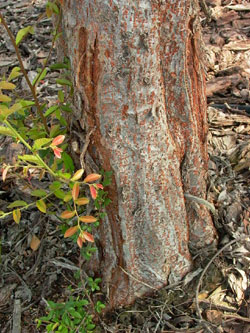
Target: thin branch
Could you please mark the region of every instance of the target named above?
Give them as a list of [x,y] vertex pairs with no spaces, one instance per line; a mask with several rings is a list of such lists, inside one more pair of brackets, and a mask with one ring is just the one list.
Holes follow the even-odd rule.
[[159,291],[158,290],[158,289],[152,286],[151,286],[148,284],[138,279],[128,272],[123,268],[120,266],[119,267],[123,272],[134,280],[137,281],[137,282],[142,284],[151,289]]
[[57,24],[56,25],[55,31],[55,35],[52,40],[52,45],[51,45],[49,53],[45,60],[42,68],[40,73],[39,74],[36,78],[33,84],[34,87],[39,80],[42,74],[45,69],[53,51],[56,40],[56,38],[60,23],[61,19],[62,12],[61,11],[61,7],[60,10]]
[[47,124],[46,119],[43,114],[41,108],[40,104],[37,97],[36,90],[35,86],[32,85],[25,69],[23,63],[17,44],[16,44],[14,36],[8,26],[3,16],[0,11],[0,20],[9,36],[12,44],[15,49],[15,50],[20,66],[22,72],[29,87],[35,102],[35,104],[37,108],[37,110],[45,128],[46,132],[49,133],[49,129]]

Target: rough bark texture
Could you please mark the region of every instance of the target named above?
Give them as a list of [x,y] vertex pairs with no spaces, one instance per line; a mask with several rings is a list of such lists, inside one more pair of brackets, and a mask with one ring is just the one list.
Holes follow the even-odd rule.
[[113,183],[109,190],[109,196],[112,200],[106,220],[102,222],[99,232],[99,266],[109,298],[111,307],[130,303],[136,298],[181,278],[190,270],[192,262],[188,246],[196,249],[212,243],[216,237],[210,216],[205,207],[191,201],[185,201],[184,193],[188,193],[205,199],[206,187],[207,153],[206,148],[206,103],[204,89],[204,76],[199,60],[199,33],[197,27],[197,1],[193,0],[64,0],[63,5],[63,37],[72,66],[79,114],[78,119],[84,121],[89,130],[95,128],[88,151],[87,164],[90,160],[98,166],[114,172]]

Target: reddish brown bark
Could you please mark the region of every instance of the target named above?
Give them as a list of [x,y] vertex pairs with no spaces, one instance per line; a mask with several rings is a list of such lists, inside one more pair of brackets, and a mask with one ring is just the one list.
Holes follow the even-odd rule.
[[63,5],[63,38],[66,42],[75,80],[75,90],[79,110],[78,119],[84,119],[89,130],[95,127],[88,153],[87,164],[91,160],[98,166],[114,172],[113,182],[109,189],[109,196],[112,200],[106,220],[100,225],[98,245],[98,263],[109,298],[111,307],[130,303],[136,298],[172,282],[179,280],[190,270],[192,262],[189,250],[189,245],[196,249],[207,245],[214,241],[215,234],[210,215],[205,207],[184,199],[185,192],[205,199],[206,191],[207,153],[206,148],[206,108],[204,75],[199,61],[197,18],[197,2],[193,0],[132,0],[80,0],[76,1],[64,0]]

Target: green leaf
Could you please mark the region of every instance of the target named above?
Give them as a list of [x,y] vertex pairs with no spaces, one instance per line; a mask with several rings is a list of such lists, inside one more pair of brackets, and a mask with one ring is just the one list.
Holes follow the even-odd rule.
[[55,34],[53,34],[55,42],[62,34],[62,32]]
[[39,328],[41,326],[42,322],[40,319],[37,319],[37,324],[36,328]]
[[50,308],[53,309],[57,309],[57,303],[56,303],[52,301],[50,301],[48,300],[47,302]]
[[65,104],[67,105],[61,105],[60,108],[62,111],[68,112],[72,112],[73,110],[70,106],[70,104]]
[[69,64],[61,63],[55,63],[57,64],[52,64],[50,67],[51,70],[68,69],[70,68]]
[[19,30],[16,37],[16,44],[18,45],[22,40],[28,33],[34,34],[34,27],[30,26],[28,26],[24,28]]
[[46,326],[46,331],[48,332],[52,332],[53,331],[53,327],[54,323],[52,323]]
[[51,17],[52,16],[52,12],[56,13],[54,14],[59,14],[59,9],[57,5],[55,3],[48,1],[46,5],[46,13],[48,17]]
[[58,98],[61,103],[65,102],[64,101],[64,92],[61,90],[59,90],[58,93]]
[[62,159],[64,164],[65,170],[66,172],[67,170],[72,173],[73,173],[75,168],[74,165],[74,163],[71,157],[65,152],[63,152],[62,155]]
[[13,202],[6,207],[11,208],[13,208],[26,206],[28,204],[24,201],[20,200],[17,200]]
[[66,326],[70,326],[70,322],[71,322],[70,318],[69,318],[67,313],[65,312],[62,317],[62,321]]
[[63,200],[65,201],[63,202],[70,202],[68,201],[72,200],[72,195],[71,191],[67,193],[66,193]]
[[46,132],[41,128],[37,127],[35,128],[34,128],[30,130],[26,133],[30,138],[30,139],[34,140],[45,137],[46,136]]
[[11,90],[15,89],[16,87],[16,85],[12,83],[5,81],[0,81],[0,89]]
[[47,110],[44,114],[45,117],[47,117],[53,113],[57,110],[58,110],[59,106],[57,105],[53,105],[55,106],[52,106],[48,109]]
[[59,10],[58,6],[54,3],[52,3],[52,7],[53,11],[55,14],[59,14]]
[[35,141],[33,147],[35,150],[39,150],[39,149],[43,148],[43,146],[51,142],[53,140],[49,138],[41,138],[36,140]]
[[70,86],[72,86],[72,82],[66,79],[56,79],[56,83],[60,85],[64,85],[72,87]]
[[44,213],[46,213],[46,206],[45,202],[41,199],[37,201],[36,200],[36,205],[39,210]]
[[38,73],[34,80],[32,81],[32,85],[37,84],[42,80],[43,80],[47,73],[47,69],[45,67],[41,75],[40,72],[41,74],[41,69],[38,69]]
[[87,330],[93,330],[95,328],[95,324],[88,324],[86,327]]
[[52,126],[50,132],[50,137],[54,138],[55,137],[59,134],[60,130],[60,125],[54,125],[56,126]]
[[59,190],[54,191],[54,195],[58,198],[63,200],[65,196],[65,194],[62,190],[58,189]]
[[24,107],[28,107],[36,104],[35,103],[34,101],[24,100],[23,99],[18,102]]
[[68,127],[67,126],[68,123],[64,117],[60,117],[59,120],[60,124],[64,127]]
[[82,319],[82,315],[78,312],[74,310],[69,309],[69,313],[75,318]]
[[23,74],[20,73],[20,67],[14,67],[11,72],[8,78],[8,81],[10,81]]
[[10,136],[15,138],[16,137],[12,132],[11,130],[3,126],[0,126],[0,134],[6,136]]
[[43,197],[47,195],[47,192],[43,190],[39,189],[32,191],[31,194],[33,196],[39,197]]
[[58,173],[57,173],[59,177],[61,177],[65,179],[70,179],[71,178],[71,174],[67,173],[63,173],[62,171],[58,171]]
[[36,156],[32,155],[24,155],[20,156],[19,154],[18,158],[22,160],[30,162],[38,165],[43,166],[39,159]]
[[53,191],[60,189],[62,185],[62,183],[58,181],[54,181],[49,187],[50,190]]
[[81,300],[77,302],[78,306],[86,306],[90,303],[86,300],[84,299],[82,300]]
[[54,331],[59,325],[59,323],[57,321],[52,327],[52,331]]

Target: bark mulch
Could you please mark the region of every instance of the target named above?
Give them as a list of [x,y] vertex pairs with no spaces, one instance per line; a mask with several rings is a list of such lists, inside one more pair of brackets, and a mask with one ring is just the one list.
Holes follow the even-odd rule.
[[[207,77],[208,118],[210,130],[208,137],[210,162],[209,163],[209,181],[207,202],[214,204],[215,210],[213,216],[219,237],[219,244],[217,253],[202,250],[194,255],[194,268],[180,284],[169,286],[149,297],[137,300],[134,305],[108,315],[96,332],[214,332],[245,333],[250,332],[250,283],[249,279],[250,247],[249,237],[250,225],[250,93],[249,85],[250,71],[250,2],[242,0],[201,0],[201,19],[206,50]],[[60,222],[56,216],[44,217],[34,209],[24,213],[20,225],[14,225],[12,219],[0,221],[1,231],[0,292],[0,332],[31,332],[45,331],[36,329],[35,319],[45,314],[46,300],[65,301],[69,293],[67,286],[74,286],[77,294],[81,294],[82,290],[77,288],[77,280],[74,274],[78,269],[79,251],[71,242],[65,241],[58,226]],[[50,32],[52,28],[48,19],[44,18],[38,23],[35,35],[30,35],[20,46],[25,65],[30,77],[48,54],[51,43]],[[44,10],[45,0],[0,0],[0,8],[15,35],[22,26],[35,24]],[[10,178],[4,183],[0,183],[0,209],[4,210],[10,202],[25,197],[29,198],[29,191],[21,186],[16,180]],[[18,65],[14,51],[9,38],[0,26],[0,74],[3,75],[11,68]],[[53,101],[57,99],[57,87],[53,72],[48,72],[49,81],[40,87],[39,96]],[[4,138],[0,138],[0,158],[12,160],[17,155],[20,148]],[[24,81],[20,81],[20,93],[28,98],[28,92]],[[30,244],[38,239],[39,243],[37,250],[33,251]],[[13,320],[17,325],[17,331],[13,330]]]

